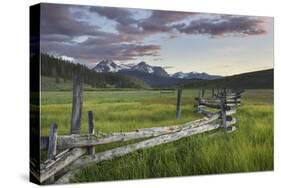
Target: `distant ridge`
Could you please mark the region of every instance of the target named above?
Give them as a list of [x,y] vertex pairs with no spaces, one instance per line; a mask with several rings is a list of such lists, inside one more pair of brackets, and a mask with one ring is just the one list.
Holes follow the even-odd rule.
[[196,72],[191,72],[185,73],[181,72],[177,72],[172,75],[171,76],[175,78],[188,79],[197,79],[208,80],[212,80],[222,78],[222,76],[216,75],[210,75],[204,72],[200,73]]
[[203,80],[191,83],[190,82],[186,82],[184,83],[184,87],[189,88],[197,88],[201,87],[210,88],[234,88],[255,89],[273,89],[274,83],[274,70],[272,69],[268,69],[266,70],[265,70],[250,72],[225,77],[215,80]]

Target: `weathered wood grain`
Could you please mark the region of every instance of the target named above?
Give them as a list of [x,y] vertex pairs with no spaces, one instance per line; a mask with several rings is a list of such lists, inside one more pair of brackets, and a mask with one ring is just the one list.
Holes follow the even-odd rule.
[[146,138],[153,137],[165,134],[176,132],[182,130],[180,129],[197,127],[211,122],[219,118],[220,114],[219,113],[215,113],[214,115],[208,118],[209,117],[207,117],[180,125],[169,126],[163,127],[159,127],[139,129],[135,131],[130,132],[118,133],[113,133],[103,138],[98,138],[94,135],[71,135],[59,136],[57,139],[57,148],[60,149],[64,149],[77,147],[81,147],[92,146],[111,143],[116,142],[133,140],[134,139]]
[[80,71],[75,71],[73,77],[73,90],[72,107],[71,126],[71,134],[80,134],[81,120],[82,111],[82,107],[83,101],[82,102],[83,89],[83,85],[82,76],[80,75]]
[[[100,153],[97,153],[94,157],[87,155],[86,159],[93,160],[92,162],[98,162],[127,154],[128,153],[141,149],[147,148],[177,140],[186,136],[188,136],[219,128],[219,123],[217,124],[205,124],[201,126],[195,127],[193,128],[185,127],[179,131],[149,139],[135,144],[127,145],[129,146],[124,146]],[[79,160],[78,162],[75,162],[75,165],[79,164],[80,159],[79,158],[87,152],[87,149],[76,148],[70,150],[64,154],[56,158],[56,160],[49,163],[47,161],[46,165],[42,166],[40,171],[41,175],[41,182],[46,180],[73,162]],[[228,123],[233,125],[234,121]],[[64,175],[61,179],[63,180]],[[87,161],[87,163],[89,162],[91,161]]]
[[217,98],[226,97],[224,98],[228,99],[241,98],[241,95],[231,94],[224,96],[217,96]]
[[75,161],[87,152],[87,149],[75,148],[74,149],[68,150],[57,156],[56,157],[54,160],[49,160],[42,164],[40,168],[40,181],[41,183],[47,180],[66,167]]
[[[221,107],[220,103],[212,103],[204,102],[200,101],[199,106],[202,106],[200,107],[204,106],[217,109],[221,109]],[[227,104],[225,108],[227,109],[225,110],[230,110],[231,108],[232,107],[236,105],[231,104]]]
[[73,165],[73,170],[69,172],[65,175],[56,181],[56,184],[61,184],[68,183],[72,176],[77,172],[77,168],[78,168],[82,166],[100,162],[105,160],[109,160],[118,157],[125,155],[138,150],[143,149],[150,148],[159,145],[175,141],[185,137],[193,135],[198,134],[217,129],[220,127],[220,124],[207,124],[202,126],[190,129],[182,130],[178,132],[173,133],[160,136],[143,141],[125,146],[119,147],[114,149],[99,153],[96,154],[95,157],[89,156],[85,156],[82,158],[77,160]]
[[[204,106],[201,106],[199,110],[197,112],[204,115],[208,117],[211,117],[215,115],[220,114],[220,112],[211,112],[205,109]],[[232,115],[236,113],[236,109],[230,109],[232,110],[227,110],[226,113],[227,117],[228,116]]]
[[[102,138],[98,138],[94,135],[72,135],[58,136],[57,141],[57,149],[61,149],[60,150],[69,148],[91,146],[105,144],[114,142],[125,141],[142,138],[146,138],[160,135],[178,131],[186,127],[191,128],[203,125],[212,122],[220,117],[220,112],[209,112],[202,108],[201,110],[204,115],[204,110],[209,117],[204,118],[190,122],[180,125],[169,126],[163,127],[158,127],[139,129],[135,131],[130,132],[118,133],[113,133]],[[231,115],[236,113],[236,109],[226,111],[226,115]],[[46,149],[47,143],[42,146],[41,144],[41,149]],[[42,137],[43,140],[46,140],[46,137]]]
[[[204,99],[201,98],[200,101],[210,103],[220,103],[220,99],[214,99],[210,98]],[[226,99],[226,103],[232,103],[239,102],[237,103],[241,102],[241,98],[236,98],[232,99]],[[195,100],[197,101],[200,99],[196,97],[195,96]]]

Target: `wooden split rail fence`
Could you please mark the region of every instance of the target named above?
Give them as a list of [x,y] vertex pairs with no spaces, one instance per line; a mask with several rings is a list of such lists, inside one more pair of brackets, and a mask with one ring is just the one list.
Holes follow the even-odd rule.
[[242,95],[241,94],[245,91],[242,89],[235,89],[237,90],[229,89],[212,89],[212,96],[208,98],[206,97],[205,99],[205,90],[204,89],[200,90],[199,89],[198,97],[194,98],[197,102],[196,107],[197,105],[197,112],[202,114],[208,117],[212,117],[214,113],[211,109],[218,109],[220,113],[221,125],[224,128],[228,131],[233,131],[237,128],[233,125],[229,125],[226,123],[232,121],[234,125],[236,121],[237,121],[235,117],[232,117],[232,114],[235,114],[236,112],[237,107],[241,105],[241,99]]
[[[236,111],[236,107],[240,104],[242,91],[220,92],[214,93],[213,97],[209,99],[204,99],[201,92],[200,96],[196,98],[198,112],[204,114],[204,118],[178,125],[161,127],[145,128],[129,132],[118,132],[107,135],[95,134],[94,121],[94,112],[88,111],[88,134],[80,134],[82,106],[82,82],[78,77],[74,77],[72,120],[70,135],[57,135],[58,125],[52,123],[50,130],[50,135],[47,137],[41,137],[40,149],[48,151],[48,159],[41,164],[39,173],[37,176],[41,183],[46,184],[51,183],[55,183],[59,184],[68,183],[79,169],[79,167],[111,159],[125,155],[135,151],[175,141],[185,137],[210,131],[223,127],[229,130],[236,122],[236,118],[230,118]],[[122,142],[136,139],[147,139],[142,141],[108,150],[103,152],[95,153],[95,146],[117,142]],[[180,111],[181,97],[182,89],[177,91],[177,98],[176,117],[180,119]],[[210,112],[205,108],[214,108],[219,110],[215,112]],[[62,151],[59,153],[56,151]]]

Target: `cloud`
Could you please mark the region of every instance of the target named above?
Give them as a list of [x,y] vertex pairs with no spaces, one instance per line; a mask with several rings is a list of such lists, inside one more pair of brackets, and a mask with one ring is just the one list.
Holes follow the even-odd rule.
[[64,56],[60,56],[62,59],[67,61],[74,62],[76,60],[72,57],[66,56],[62,55]]
[[156,32],[172,32],[170,31],[174,28],[169,25],[168,24],[186,19],[187,18],[190,16],[197,14],[195,13],[178,12],[174,11],[165,11],[155,10],[154,12],[153,10],[151,16],[146,19],[142,20],[139,24],[139,25],[144,31],[149,32],[155,33]]
[[[44,52],[60,54],[62,56],[70,56],[76,59],[85,59],[88,61],[98,61],[105,58],[109,58],[115,60],[132,60],[144,56],[156,56],[161,48],[157,45],[148,45],[141,44],[145,36],[136,34],[136,30],[131,29],[135,26],[126,27],[124,26],[119,28],[128,29],[128,32],[120,32],[116,33],[103,31],[97,26],[91,24],[85,21],[78,21],[82,17],[81,12],[73,14],[70,10],[73,6],[64,5],[44,4],[42,8],[41,39],[41,46]],[[88,10],[85,6],[80,9],[86,11],[90,10],[91,12],[96,11],[110,19],[116,19],[120,24],[133,23],[136,21],[131,18],[130,12],[123,9],[92,7]],[[84,42],[77,42],[73,39],[80,36],[89,36]],[[133,33],[131,34],[124,34],[126,33]]]
[[106,58],[109,59],[122,61],[135,60],[139,57],[150,56],[155,57],[159,55],[159,50],[162,48],[158,45],[154,45],[132,44],[113,44],[107,47],[100,45],[84,45],[83,43],[77,44],[65,43],[50,41],[46,41],[40,45],[45,52],[49,52],[54,54],[58,54],[66,56],[73,57],[77,60],[87,60],[87,62],[94,63]]
[[253,35],[259,35],[267,33],[264,27],[264,23],[262,19],[255,18],[251,17],[239,16],[220,16],[220,19],[205,18],[191,21],[190,24],[179,24],[172,26],[175,27],[179,32],[187,34],[198,34],[212,36],[219,36],[234,35],[238,36]]
[[135,24],[137,20],[133,18],[133,14],[129,11],[129,9],[120,8],[106,7],[92,7],[88,10],[90,10],[90,12],[94,12],[98,14],[107,18],[108,19],[113,20],[122,25]]
[[[65,5],[61,4],[42,4],[41,7],[41,24],[40,22],[41,35],[50,39],[53,37],[57,37],[56,39],[65,37],[68,37],[68,41],[74,37],[85,35],[99,36],[103,36],[107,34],[107,32],[102,31],[99,26],[91,24],[87,21],[81,20],[81,18],[85,16],[85,14],[88,10],[86,6]],[[76,10],[75,12],[69,11],[75,8]]]
[[69,42],[74,38],[67,35],[61,34],[43,34],[43,36],[42,34],[40,38],[42,42],[43,41],[51,41],[60,42],[64,42],[69,41]]
[[[157,43],[151,44],[145,42],[147,38],[160,33],[165,34],[171,38],[179,37],[183,34],[188,35],[205,35],[211,37],[226,36],[230,35],[237,36],[261,35],[266,33],[263,19],[259,17],[236,16],[224,15],[210,15],[209,17],[201,16],[205,14],[170,11],[149,10],[141,11],[145,16],[137,17],[134,13],[134,9],[117,8],[107,7],[96,7],[69,5],[51,4],[42,4],[41,11],[41,47],[44,52],[57,54],[64,56],[72,57],[76,60],[82,60],[83,62],[94,63],[102,59],[106,58],[125,61],[136,60],[140,57],[147,56],[153,57],[156,60],[162,58],[157,56],[159,56],[161,48]],[[102,18],[106,20],[114,23],[113,26],[115,30],[108,30],[97,21]],[[84,40],[74,40],[82,37]]]

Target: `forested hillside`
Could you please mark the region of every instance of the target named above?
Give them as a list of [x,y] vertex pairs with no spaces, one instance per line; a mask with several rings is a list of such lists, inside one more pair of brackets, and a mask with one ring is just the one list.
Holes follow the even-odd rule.
[[[84,82],[94,88],[148,88],[149,86],[143,81],[131,76],[122,75],[114,73],[98,73],[90,69],[84,65],[78,63],[74,63],[69,61],[46,54],[41,54],[41,74],[42,76],[55,78],[55,82],[42,83],[45,84],[53,84],[62,85],[61,81],[68,84],[71,82],[73,73],[75,71],[79,71],[83,77]],[[56,86],[54,87],[50,86],[44,88],[57,88]],[[43,81],[49,80],[51,79],[43,79]]]
[[255,89],[273,89],[274,83],[273,79],[274,77],[274,73],[273,69],[267,69],[269,70],[256,71],[254,72],[244,73],[236,75],[224,77],[220,79],[214,80],[203,80],[193,83],[187,82],[183,85],[187,88],[196,88],[200,87],[209,88],[234,88]]

